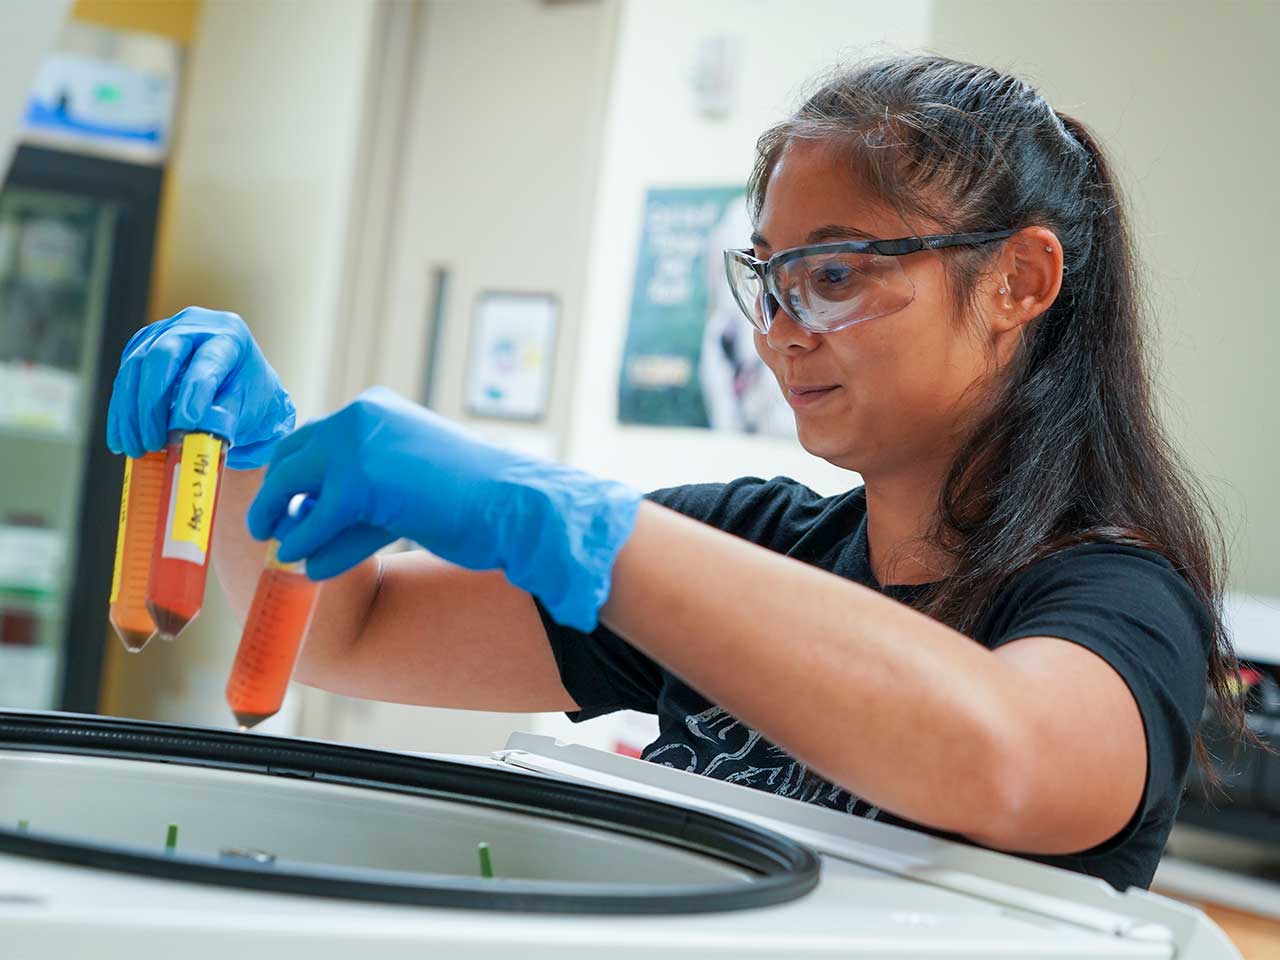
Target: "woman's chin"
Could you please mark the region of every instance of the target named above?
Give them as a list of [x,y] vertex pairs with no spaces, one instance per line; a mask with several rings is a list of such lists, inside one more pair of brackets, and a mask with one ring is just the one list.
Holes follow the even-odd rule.
[[798,419],[797,426],[797,436],[802,447],[810,454],[846,469],[853,469],[845,465],[852,460],[856,460],[856,452],[847,435],[841,436],[829,431],[808,427]]

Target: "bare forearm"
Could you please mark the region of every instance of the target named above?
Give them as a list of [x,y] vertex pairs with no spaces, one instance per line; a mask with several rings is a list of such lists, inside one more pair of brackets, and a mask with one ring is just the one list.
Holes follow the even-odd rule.
[[[384,556],[374,598],[365,604],[366,615],[353,642],[343,644],[327,636],[304,652],[298,671],[299,681],[349,696],[433,706],[515,712],[577,709],[562,685],[546,636],[531,596],[509,584],[500,572],[475,572],[459,568],[421,550]],[[334,608],[333,616],[350,616],[350,612]]]
[[[560,682],[542,625],[530,596],[509,584],[499,572],[477,573],[461,569],[419,550],[370,559],[344,574],[323,582],[298,662],[297,681],[349,696],[446,707],[515,711],[571,710],[577,707]],[[243,518],[260,485],[263,471],[227,471],[215,526],[214,563],[219,580],[242,620],[248,615],[266,547],[249,535]]]
[[1008,669],[988,651],[954,631],[871,590],[759,548],[647,503],[615,568],[612,594],[603,618],[615,630],[743,721],[829,778],[879,806],[939,828],[973,834],[990,825],[1003,785],[1005,740],[1009,727],[1001,686]]

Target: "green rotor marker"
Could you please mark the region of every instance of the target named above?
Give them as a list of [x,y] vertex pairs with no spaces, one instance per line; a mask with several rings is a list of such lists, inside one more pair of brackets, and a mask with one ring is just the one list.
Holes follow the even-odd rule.
[[22,819],[17,821],[17,830],[20,832],[28,832],[29,828],[29,823],[26,819]]
[[178,831],[178,826],[175,824],[169,824],[167,828],[165,847],[165,851],[166,855],[174,855],[176,851]]
[[483,842],[478,845],[478,851],[481,876],[486,879],[492,879],[494,875],[491,858],[489,845]]

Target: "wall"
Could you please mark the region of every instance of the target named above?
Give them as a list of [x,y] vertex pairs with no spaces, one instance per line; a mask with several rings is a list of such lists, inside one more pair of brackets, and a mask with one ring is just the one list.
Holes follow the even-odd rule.
[[[217,2],[205,6],[188,65],[185,112],[171,165],[170,227],[163,256],[163,283],[152,302],[153,317],[165,316],[191,303],[236,310],[245,317],[298,404],[302,418],[317,414],[325,404],[351,201],[355,182],[375,8],[371,0],[260,0],[250,6]],[[174,644],[153,643],[142,656],[128,659],[119,673],[120,688],[109,709],[161,719],[225,725],[228,721],[221,694],[241,629],[213,581],[200,619]]]
[[[758,135],[795,105],[804,82],[841,56],[882,43],[889,49],[914,47],[926,41],[930,7],[924,0],[886,4],[858,4],[856,18],[843,0],[814,0],[793,16],[779,16],[777,4],[763,0],[705,0],[694,5],[674,0],[650,0],[623,4],[604,135],[590,253],[586,265],[585,322],[579,340],[568,458],[576,465],[650,489],[672,484],[727,479],[748,474],[789,475],[828,494],[858,483],[858,477],[807,455],[795,441],[714,432],[618,426],[616,394],[646,189],[653,186],[735,185],[745,183]],[[706,120],[695,110],[688,80],[700,40],[717,33],[727,33],[739,41],[739,79],[735,109],[723,120]]]
[[1017,71],[1038,85],[1049,101],[1094,127],[1110,150],[1134,210],[1134,230],[1147,271],[1157,353],[1162,357],[1162,403],[1175,438],[1222,508],[1234,539],[1232,587],[1254,593],[1280,597],[1280,502],[1275,495],[1275,477],[1280,474],[1280,432],[1275,428],[1276,366],[1280,359],[1280,338],[1270,285],[1275,272],[1274,225],[1280,217],[1280,198],[1268,160],[1280,151],[1280,130],[1270,121],[1280,89],[1273,48],[1280,31],[1280,5],[1269,3],[1132,2],[1075,4],[1067,17],[1054,5],[999,1],[937,4],[933,46],[942,53]]
[[487,289],[552,292],[561,303],[555,371],[545,428],[558,436],[566,426],[582,303],[581,286],[617,5],[610,3],[545,4],[537,0],[444,1],[426,4],[415,56],[398,212],[389,253],[388,296],[374,379],[419,397],[428,347],[429,273],[437,265],[450,271],[443,324],[439,335],[433,403],[442,412],[482,428],[493,424],[467,417],[463,401],[472,312],[477,294]]
[[0,35],[10,40],[17,49],[8,51],[0,64],[0,178],[6,177],[19,136],[20,120],[24,114],[32,82],[38,73],[43,57],[53,48],[68,11],[69,0],[58,0],[37,6],[33,4],[16,4],[0,5]]

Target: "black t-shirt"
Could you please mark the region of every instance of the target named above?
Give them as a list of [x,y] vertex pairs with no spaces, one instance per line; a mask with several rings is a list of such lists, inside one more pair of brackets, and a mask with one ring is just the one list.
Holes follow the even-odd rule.
[[[1022,570],[992,603],[971,635],[989,649],[1028,636],[1053,636],[1082,645],[1106,660],[1124,678],[1140,709],[1146,732],[1148,765],[1145,793],[1134,817],[1121,832],[1096,848],[1069,855],[1029,856],[1035,860],[1103,878],[1119,889],[1150,884],[1177,809],[1206,692],[1206,662],[1212,626],[1196,596],[1166,558],[1150,551],[1105,543],[1069,547]],[[660,735],[643,753],[644,759],[877,820],[963,841],[884,811],[821,777],[602,626],[589,635],[556,624],[538,604],[563,684],[582,709],[567,715],[576,722],[626,708],[658,715]],[[826,499],[792,480],[744,478],[727,484],[689,485],[650,493],[651,500],[756,543],[910,603],[921,587],[878,585],[868,561],[864,488]]]

